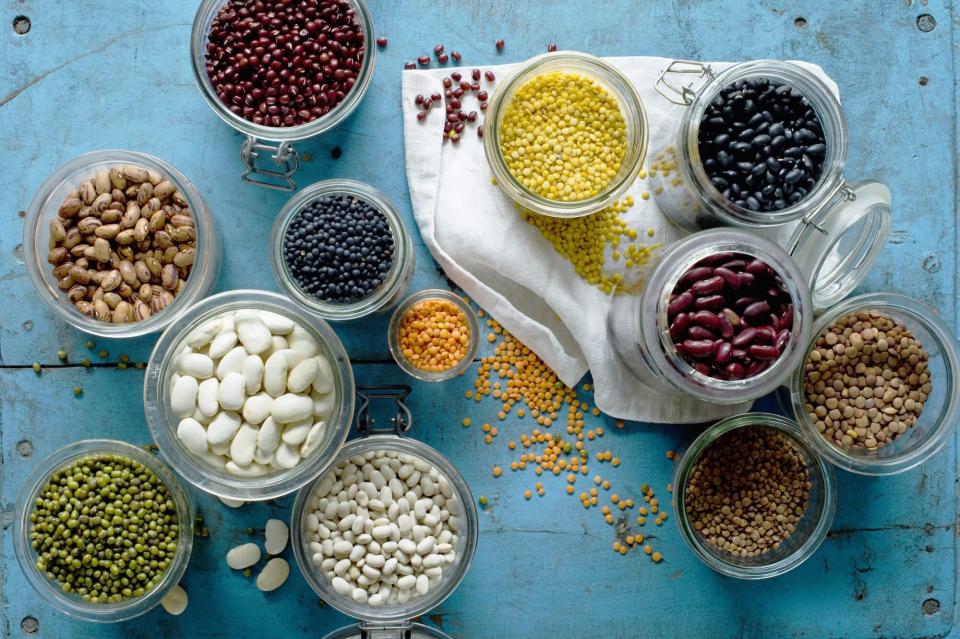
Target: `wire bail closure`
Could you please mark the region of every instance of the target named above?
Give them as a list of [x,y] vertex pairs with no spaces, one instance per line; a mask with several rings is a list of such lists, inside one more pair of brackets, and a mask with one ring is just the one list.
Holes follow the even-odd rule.
[[[368,386],[357,386],[356,393],[361,400],[361,404],[357,411],[357,429],[362,438],[379,433],[391,433],[401,437],[412,426],[412,414],[408,406],[404,403],[404,399],[409,395],[412,389],[407,385],[366,385]],[[369,413],[370,402],[378,400],[394,400],[397,412],[390,420],[391,428],[374,429],[375,420]]]
[[[297,152],[287,140],[275,145],[265,143],[252,136],[247,136],[241,148],[241,158],[247,170],[242,175],[243,182],[282,191],[294,191],[297,187],[292,177],[300,168],[299,157]],[[267,166],[257,166],[257,160],[262,152],[268,152],[273,162],[280,169],[274,169]]]
[[407,620],[396,625],[362,621],[359,625],[360,635],[360,639],[411,639],[412,635],[412,624]]
[[684,75],[697,74],[695,80],[705,77],[711,80],[717,76],[711,66],[700,62],[685,60],[673,60],[659,75],[655,84],[655,90],[672,103],[681,106],[689,106],[698,92],[691,87],[693,81],[684,84],[679,81],[671,82],[668,78],[671,74]]

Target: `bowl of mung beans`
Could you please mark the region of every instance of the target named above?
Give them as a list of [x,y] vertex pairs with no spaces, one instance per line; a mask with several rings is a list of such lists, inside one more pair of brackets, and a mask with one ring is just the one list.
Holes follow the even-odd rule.
[[484,125],[484,147],[487,159],[497,183],[509,197],[519,205],[534,212],[557,217],[577,217],[596,212],[612,204],[625,193],[639,173],[647,151],[647,117],[642,101],[629,79],[613,65],[597,57],[574,51],[544,53],[525,62],[496,87],[490,100]]
[[827,460],[849,471],[867,475],[888,475],[914,468],[941,449],[953,433],[960,415],[960,394],[957,387],[960,362],[957,339],[949,327],[934,310],[919,301],[896,293],[876,293],[855,297],[835,306],[817,320],[801,366],[794,372],[790,386],[791,401],[796,418],[808,442]]
[[823,541],[832,523],[836,508],[837,490],[832,467],[803,439],[799,426],[792,420],[774,414],[750,413],[725,419],[708,428],[687,449],[678,463],[674,481],[674,511],[683,540],[704,564],[725,575],[742,579],[759,580],[781,575],[798,566],[811,556]]
[[405,373],[423,381],[438,382],[453,378],[465,372],[472,363],[478,349],[479,325],[475,313],[463,298],[449,291],[438,289],[427,289],[409,296],[394,311],[388,326],[388,346],[395,361]]
[[79,441],[59,449],[40,462],[24,483],[17,501],[13,535],[17,559],[28,580],[43,601],[71,617],[94,622],[116,622],[142,615],[155,607],[182,578],[192,551],[194,512],[190,498],[175,475],[158,458],[140,448],[121,441],[101,439]]

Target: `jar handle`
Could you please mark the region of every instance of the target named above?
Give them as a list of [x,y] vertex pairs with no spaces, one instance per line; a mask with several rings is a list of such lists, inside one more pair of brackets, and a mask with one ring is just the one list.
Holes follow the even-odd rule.
[[360,632],[360,639],[411,639],[412,633],[412,624],[408,621],[404,621],[397,624],[385,624],[363,621],[358,624]]
[[[361,400],[361,404],[357,411],[357,430],[363,438],[374,434],[391,432],[396,435],[402,437],[412,424],[412,413],[403,401],[411,393],[411,387],[407,385],[368,385],[357,387],[356,394]],[[396,403],[397,414],[390,419],[392,428],[374,430],[375,419],[369,414],[370,403],[376,400],[392,400]]]
[[685,84],[681,82],[674,84],[667,78],[672,74],[697,74],[697,79],[704,77],[711,79],[715,78],[715,73],[709,65],[700,62],[684,60],[673,60],[659,75],[655,85],[655,90],[672,103],[681,106],[690,106],[697,91],[691,88],[692,82]]
[[[241,158],[245,166],[246,170],[242,176],[243,181],[255,185],[282,191],[294,191],[297,187],[292,177],[299,169],[299,157],[296,151],[288,141],[275,145],[265,143],[249,135],[241,147]],[[273,162],[279,169],[257,166],[257,160],[261,152],[270,152],[270,156]]]

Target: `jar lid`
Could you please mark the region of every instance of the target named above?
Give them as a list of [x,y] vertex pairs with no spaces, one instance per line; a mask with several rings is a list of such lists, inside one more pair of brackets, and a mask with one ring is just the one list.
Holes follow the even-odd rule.
[[451,639],[450,636],[436,629],[420,624],[412,624],[408,623],[392,624],[361,623],[363,624],[353,624],[334,631],[322,639]]
[[882,249],[890,232],[892,219],[891,194],[888,186],[876,181],[869,180],[849,184],[841,188],[827,206],[799,222],[787,245],[789,252],[807,278],[812,297],[814,312],[819,313],[844,299],[866,276]]

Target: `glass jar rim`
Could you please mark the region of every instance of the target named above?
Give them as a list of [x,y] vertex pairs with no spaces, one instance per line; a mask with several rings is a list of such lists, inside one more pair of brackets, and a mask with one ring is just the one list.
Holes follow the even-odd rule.
[[[207,293],[215,280],[220,254],[220,239],[210,210],[195,185],[175,167],[163,159],[141,152],[122,149],[102,149],[81,154],[56,168],[37,189],[28,207],[23,232],[24,259],[30,280],[38,294],[58,317],[78,329],[96,336],[122,339],[142,336],[162,330]],[[60,207],[52,199],[56,192],[73,180],[77,180],[77,188],[83,180],[78,177],[93,166],[104,164],[133,164],[155,171],[171,181],[186,199],[194,219],[197,236],[195,243],[197,248],[195,260],[183,289],[166,308],[144,320],[121,324],[108,323],[81,314],[67,298],[64,292],[49,284],[43,267],[50,266],[43,257],[47,249],[40,241],[45,214],[52,207]]]
[[[325,472],[347,438],[354,414],[354,378],[348,356],[335,332],[323,319],[309,314],[291,300],[277,293],[251,289],[240,289],[220,293],[207,298],[191,307],[161,334],[148,361],[143,389],[144,410],[148,427],[163,457],[187,482],[212,495],[241,501],[259,501],[278,498],[294,491],[308,482],[319,473]],[[237,477],[217,469],[186,449],[176,434],[178,419],[171,413],[165,396],[171,369],[188,334],[203,323],[228,312],[250,308],[272,311],[292,320],[311,334],[321,346],[321,352],[327,356],[334,374],[334,392],[338,405],[337,421],[327,423],[329,434],[324,443],[311,453],[311,459],[303,459],[291,469],[252,478]]]
[[[73,442],[47,455],[33,470],[24,481],[16,502],[13,535],[16,555],[21,568],[30,584],[42,599],[70,617],[96,623],[113,623],[137,617],[156,607],[171,588],[178,584],[187,567],[192,550],[195,509],[192,500],[176,476],[164,462],[140,448],[123,441],[108,439],[90,439]],[[36,496],[50,476],[71,463],[85,457],[95,455],[119,455],[146,467],[163,482],[176,506],[179,530],[176,554],[167,570],[151,591],[141,596],[114,603],[92,604],[75,595],[66,593],[37,569],[31,559],[36,556],[29,539],[31,525],[29,519]]]
[[[471,366],[479,348],[479,323],[476,314],[463,297],[445,289],[425,289],[412,294],[402,301],[393,312],[388,325],[388,347],[395,362],[404,372],[417,379],[428,382],[439,382],[454,378],[462,374]],[[456,365],[442,371],[427,371],[419,369],[410,362],[403,354],[399,344],[399,325],[406,312],[419,302],[436,299],[452,303],[465,314],[470,333],[470,341],[467,351]]]
[[[327,320],[338,321],[358,319],[383,309],[399,294],[406,283],[406,276],[412,267],[413,251],[411,237],[397,211],[387,196],[373,186],[359,181],[346,179],[329,179],[313,183],[288,200],[277,216],[271,230],[270,251],[270,261],[274,276],[282,290],[294,301]],[[394,258],[386,277],[379,287],[370,295],[355,302],[342,304],[327,302],[311,296],[302,290],[293,279],[283,255],[283,242],[290,223],[312,202],[324,196],[340,194],[349,195],[366,201],[383,214],[387,221],[394,240]]]
[[[582,217],[596,212],[610,205],[625,193],[639,174],[646,156],[648,141],[648,121],[644,105],[632,82],[614,65],[601,58],[579,51],[558,51],[541,54],[518,64],[502,82],[496,86],[490,98],[484,127],[483,146],[488,163],[501,189],[515,202],[539,214],[562,218]],[[627,107],[623,115],[629,131],[631,126],[636,135],[633,157],[630,157],[629,140],[621,177],[613,180],[597,195],[587,199],[568,202],[547,199],[531,191],[521,184],[506,165],[499,148],[499,120],[503,109],[510,103],[506,101],[521,86],[536,75],[553,66],[574,65],[576,73],[582,73],[600,81],[618,102],[622,111]]]
[[[683,541],[704,564],[722,574],[740,579],[753,580],[767,579],[781,575],[795,568],[812,556],[826,537],[834,519],[837,503],[837,490],[836,479],[831,466],[809,445],[796,422],[783,416],[767,413],[746,413],[724,419],[707,428],[690,444],[677,465],[673,481],[674,490],[673,509]],[[738,565],[725,559],[722,552],[710,548],[691,527],[687,516],[685,502],[687,482],[696,463],[708,448],[723,435],[737,428],[762,427],[776,430],[788,437],[813,463],[807,463],[808,471],[816,471],[823,489],[823,502],[814,527],[806,538],[794,552],[774,562],[748,566]]]
[[[374,434],[346,442],[330,466],[297,492],[292,509],[290,527],[293,552],[301,573],[312,590],[326,602],[341,612],[355,618],[373,622],[397,622],[413,619],[441,604],[461,583],[471,565],[477,545],[479,529],[478,513],[468,484],[453,464],[439,451],[417,440],[390,434]],[[351,598],[338,594],[317,567],[313,566],[304,532],[304,521],[308,513],[308,504],[315,486],[321,481],[340,463],[348,458],[377,450],[393,450],[418,457],[433,465],[448,482],[461,502],[462,529],[458,535],[462,543],[462,551],[458,552],[452,577],[439,587],[429,591],[427,595],[394,607],[376,607],[357,603]]]
[[818,339],[826,329],[843,316],[863,310],[873,310],[883,313],[888,310],[908,317],[932,336],[943,355],[946,371],[951,383],[945,394],[944,412],[936,426],[919,446],[900,454],[884,458],[849,453],[826,439],[811,421],[805,409],[803,363],[794,371],[789,388],[794,415],[805,437],[819,454],[838,467],[857,474],[875,476],[898,474],[914,468],[942,449],[949,440],[960,418],[960,390],[957,383],[960,378],[960,344],[951,329],[935,310],[920,301],[898,293],[887,292],[865,294],[851,298],[833,307],[818,318],[802,354],[804,362]]
[[204,0],[199,6],[192,25],[190,46],[193,76],[203,98],[214,112],[230,127],[253,138],[279,142],[293,142],[321,134],[341,123],[356,109],[372,81],[376,55],[376,46],[370,46],[376,39],[372,18],[364,0],[347,0],[355,11],[364,37],[364,57],[354,85],[341,102],[325,115],[305,124],[292,127],[274,127],[256,124],[234,113],[221,102],[206,72],[204,61],[206,44],[210,23],[218,10],[225,4],[227,0]]
[[[822,209],[843,184],[842,172],[847,156],[847,140],[845,116],[839,101],[826,84],[814,74],[798,64],[780,60],[756,60],[735,64],[716,75],[701,87],[681,117],[681,137],[677,149],[679,156],[677,166],[697,192],[702,204],[709,207],[711,212],[733,226],[772,226],[796,220]],[[704,112],[719,92],[732,83],[749,78],[769,78],[797,88],[811,105],[820,120],[828,144],[823,172],[811,191],[796,204],[775,212],[757,212],[737,206],[725,198],[709,179],[699,159],[698,137],[700,120]]]

